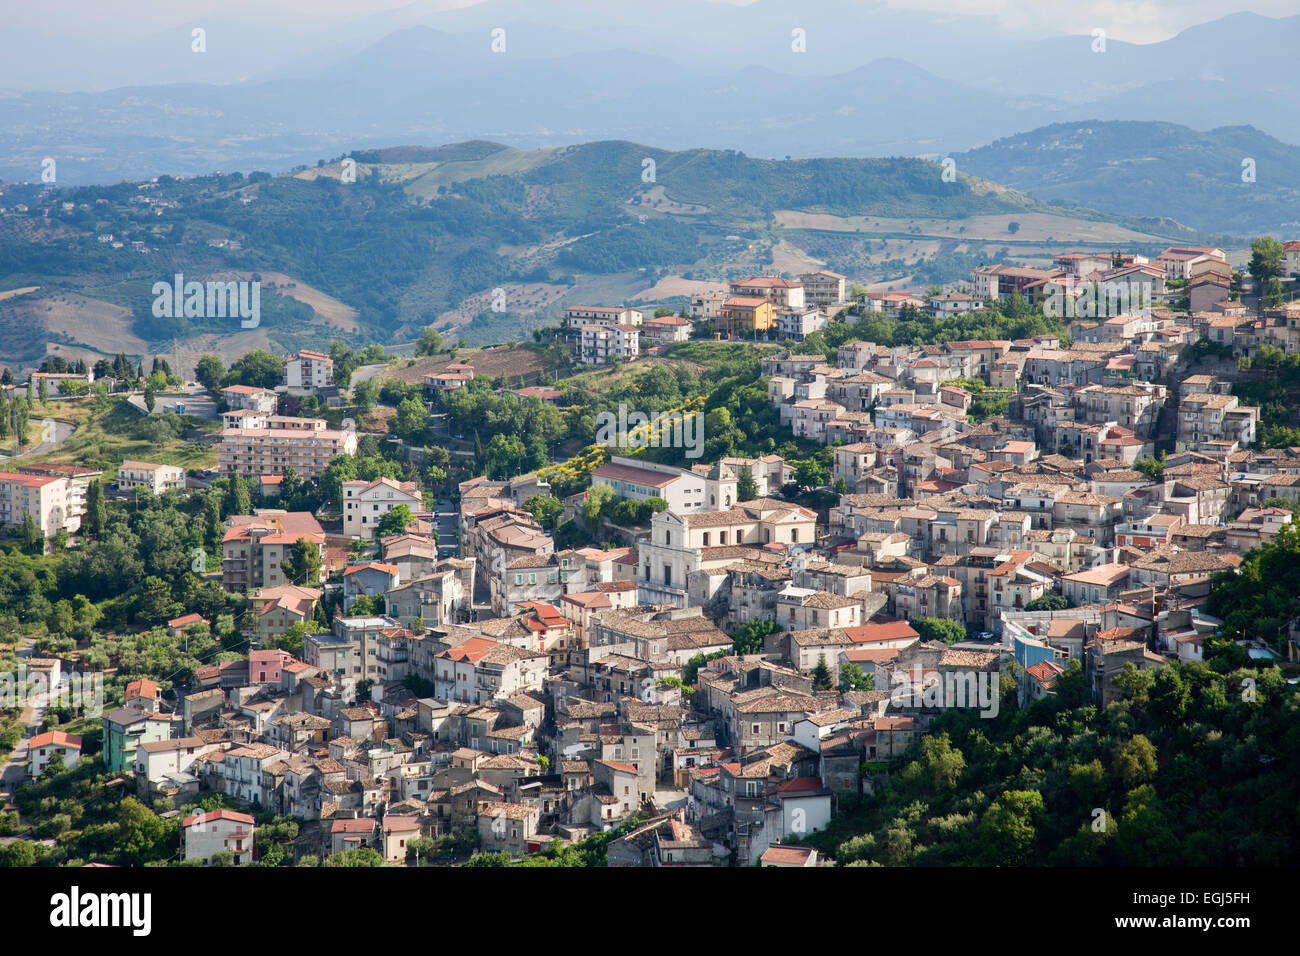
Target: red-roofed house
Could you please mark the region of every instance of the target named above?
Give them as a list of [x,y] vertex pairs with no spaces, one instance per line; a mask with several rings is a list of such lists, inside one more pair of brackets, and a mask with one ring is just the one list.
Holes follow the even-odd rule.
[[185,837],[185,860],[200,859],[209,864],[216,854],[226,852],[232,854],[235,866],[255,861],[255,827],[252,815],[226,809],[221,809],[187,817],[183,822]]
[[81,754],[82,740],[80,736],[70,735],[61,731],[50,731],[33,736],[28,743],[28,773],[34,778],[39,778],[48,765],[58,762],[68,769],[75,767]]
[[199,613],[191,613],[186,615],[167,621],[166,626],[173,636],[180,636],[184,633],[185,629],[192,625],[204,622],[204,618]]
[[333,820],[331,828],[331,853],[336,853],[365,848],[376,848],[379,837],[378,824],[374,818],[360,817],[355,819],[337,818]]
[[785,846],[778,844],[773,844],[760,856],[760,865],[764,867],[813,867],[818,866],[818,852],[811,847]]

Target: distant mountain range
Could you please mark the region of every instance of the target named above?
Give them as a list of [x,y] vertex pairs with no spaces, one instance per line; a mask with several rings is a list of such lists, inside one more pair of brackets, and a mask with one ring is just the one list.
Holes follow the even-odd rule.
[[[1087,35],[1024,41],[977,17],[935,18],[847,0],[812,0],[800,5],[764,0],[742,7],[674,0],[645,4],[565,0],[492,0],[459,10],[443,11],[426,2],[331,29],[305,25],[209,23],[206,54],[191,53],[187,27],[100,48],[93,73],[64,37],[49,40],[64,56],[17,33],[0,38],[0,84],[24,91],[0,97],[0,180],[36,180],[45,156],[58,160],[59,183],[76,184],[237,169],[278,172],[359,148],[402,142],[449,142],[485,138],[529,149],[611,138],[650,142],[677,149],[701,146],[769,157],[950,155],[1054,122],[1131,120],[1181,123],[1200,129],[1249,124],[1286,142],[1300,143],[1300,80],[1285,65],[1300,46],[1300,16],[1276,19],[1241,13],[1193,28],[1165,42],[1140,46],[1110,38],[1100,53]],[[79,81],[88,92],[31,92]],[[492,30],[504,29],[504,52],[492,52]]]
[[992,144],[954,157],[958,169],[1019,189],[1039,199],[1056,202],[1064,201],[1126,217],[1165,216],[1203,230],[1240,235],[1300,233],[1300,148],[1283,143],[1249,126],[1225,127],[1203,132],[1170,123],[1089,121],[1053,125],[998,140]]

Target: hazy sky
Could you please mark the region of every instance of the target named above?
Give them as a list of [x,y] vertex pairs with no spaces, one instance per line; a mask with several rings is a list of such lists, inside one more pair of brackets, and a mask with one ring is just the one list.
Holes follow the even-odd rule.
[[[1043,35],[1086,34],[1101,26],[1111,37],[1132,42],[1153,42],[1168,38],[1187,27],[1235,12],[1248,11],[1268,16],[1286,16],[1300,13],[1300,0],[880,0],[888,7],[930,12],[993,15],[1008,30]],[[360,15],[411,5],[409,0],[128,0],[127,4],[97,0],[42,0],[30,3],[7,0],[0,4],[0,30],[28,30],[43,34],[55,29],[81,33],[101,25],[119,27],[130,20],[153,33],[206,17],[220,20],[305,18],[309,21],[344,21]],[[426,9],[469,6],[484,0],[425,0],[420,5]],[[546,0],[534,0],[537,19],[544,19]],[[653,0],[613,0],[623,6],[641,2],[653,9]],[[699,0],[705,2],[744,4],[755,0]],[[799,8],[799,0],[790,0],[793,11]]]

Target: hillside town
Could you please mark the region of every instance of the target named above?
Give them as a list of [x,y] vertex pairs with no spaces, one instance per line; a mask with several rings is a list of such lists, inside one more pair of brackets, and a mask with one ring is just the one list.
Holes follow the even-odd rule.
[[[556,496],[543,471],[460,481],[444,500],[417,481],[388,477],[342,479],[335,515],[265,505],[221,519],[219,567],[194,566],[225,594],[248,602],[242,649],[172,685],[165,674],[133,680],[102,715],[97,762],[140,802],[173,812],[220,794],[220,806],[180,816],[184,860],[254,863],[259,813],[297,820],[294,859],[370,850],[392,865],[497,852],[515,860],[607,833],[611,867],[816,866],[825,862],[806,839],[875,791],[890,765],[954,707],[990,715],[1051,696],[1070,667],[1079,667],[1090,703],[1103,708],[1123,695],[1122,675],[1202,660],[1210,638],[1235,640],[1252,660],[1300,659],[1300,617],[1282,635],[1228,634],[1206,607],[1214,578],[1292,526],[1300,503],[1300,448],[1257,448],[1261,409],[1240,402],[1232,388],[1260,350],[1300,353],[1300,306],[1247,309],[1221,249],[1174,247],[1158,257],[1062,253],[1056,270],[978,266],[963,291],[851,293],[837,273],[752,276],[657,317],[627,306],[567,308],[562,323],[578,366],[633,362],[690,339],[703,322],[712,342],[776,340],[761,356],[760,381],[782,428],[830,453],[822,473],[774,454],[671,465],[641,457],[635,440],[602,449],[585,490]],[[358,453],[357,427],[281,411],[290,398],[324,409],[343,402],[328,353],[304,349],[285,358],[279,386],[219,388],[218,467],[210,474],[130,459],[116,470],[116,496],[186,496],[218,479],[246,482],[264,504]],[[852,339],[828,355],[792,348],[849,314],[962,313],[1014,296],[1045,311],[1064,300],[1063,335],[896,346]],[[0,476],[3,523],[51,538],[80,534],[101,469],[73,464],[21,464]],[[52,729],[27,738],[17,777],[35,781],[79,762],[83,737]],[[567,547],[539,511],[587,524],[583,505],[595,496],[645,507],[638,522],[592,522],[587,544]],[[473,361],[454,361],[422,378],[427,403],[474,383]],[[27,656],[27,676],[51,690],[66,682],[73,658]],[[164,624],[171,636],[206,633],[217,622],[189,606]],[[93,370],[34,375],[28,393],[94,380]],[[554,404],[560,391],[503,384],[497,391]],[[995,414],[973,415],[973,403],[990,390],[1007,399]]]

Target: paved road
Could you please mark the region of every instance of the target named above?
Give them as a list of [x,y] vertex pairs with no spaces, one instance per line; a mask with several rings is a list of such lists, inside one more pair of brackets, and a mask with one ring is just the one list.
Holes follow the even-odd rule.
[[[74,432],[76,428],[72,424],[51,419],[41,418],[32,420],[30,428],[42,431],[42,439],[38,444],[25,446],[21,454],[0,459],[0,461],[10,461],[39,455],[56,449],[64,443]],[[53,428],[43,427],[43,423],[48,421]]]
[[458,549],[458,543],[455,537],[455,532],[459,524],[459,513],[449,500],[441,498],[435,502],[435,528],[439,536],[439,551],[444,552],[442,556],[455,555]]
[[358,367],[352,374],[349,384],[350,387],[354,387],[358,384],[370,380],[380,371],[388,367],[388,364],[375,364]]
[[[0,773],[0,790],[12,797],[15,787],[25,779],[28,750],[28,741],[40,724],[44,711],[44,707],[38,708],[28,705],[24,710],[21,718],[25,726],[22,739],[11,754]],[[16,653],[17,657],[31,657],[34,639],[24,639],[23,646]]]

